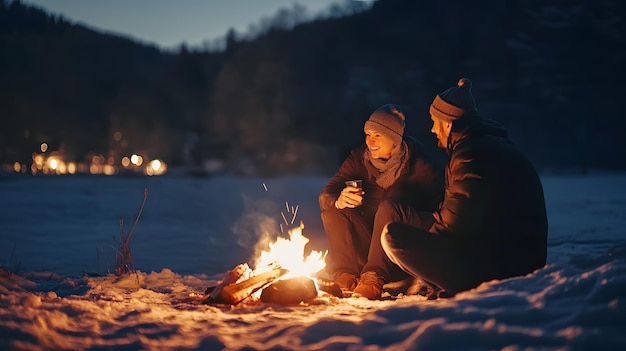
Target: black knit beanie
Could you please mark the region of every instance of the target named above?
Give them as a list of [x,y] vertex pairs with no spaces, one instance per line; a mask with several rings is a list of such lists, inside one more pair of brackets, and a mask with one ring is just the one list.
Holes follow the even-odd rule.
[[391,104],[387,104],[382,106],[372,113],[367,121],[365,122],[364,129],[370,129],[388,137],[392,139],[395,145],[399,145],[401,143],[405,126],[405,117],[399,105]]
[[436,96],[430,107],[430,114],[435,117],[447,122],[451,122],[465,116],[475,115],[477,111],[475,101],[471,91],[472,83],[468,78],[462,78],[457,82],[458,86],[449,88]]

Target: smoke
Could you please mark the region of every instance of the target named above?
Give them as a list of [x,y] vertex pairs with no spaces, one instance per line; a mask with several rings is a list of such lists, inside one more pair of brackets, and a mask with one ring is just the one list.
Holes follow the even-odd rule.
[[[241,217],[233,225],[232,230],[237,239],[237,244],[244,248],[252,250],[252,256],[249,262],[255,262],[262,252],[269,249],[269,244],[276,241],[277,237],[282,234],[281,229],[281,225],[282,217],[279,209],[280,205],[274,201],[254,199],[244,195],[243,200],[243,209]],[[288,234],[285,230],[284,235]]]

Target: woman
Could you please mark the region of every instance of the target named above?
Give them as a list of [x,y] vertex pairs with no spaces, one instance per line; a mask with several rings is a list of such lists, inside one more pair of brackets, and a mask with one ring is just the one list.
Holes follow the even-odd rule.
[[[399,105],[387,104],[374,111],[364,125],[365,144],[351,151],[336,173],[329,181],[319,196],[322,222],[329,242],[329,268],[335,283],[345,292],[353,291],[357,294],[381,294],[384,282],[398,279],[406,276],[399,268],[390,262],[381,247],[380,238],[383,228],[388,222],[401,220],[412,222],[433,221],[431,216],[419,217],[418,211],[434,211],[442,195],[443,187],[443,177],[439,169],[425,154],[422,144],[414,138],[404,136],[405,117]],[[353,180],[362,180],[362,189],[345,183]],[[403,204],[402,218],[398,217],[398,204]]]

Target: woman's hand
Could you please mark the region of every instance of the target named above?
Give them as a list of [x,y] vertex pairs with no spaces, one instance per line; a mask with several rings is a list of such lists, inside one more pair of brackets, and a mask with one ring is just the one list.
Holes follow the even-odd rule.
[[338,198],[335,203],[335,207],[339,209],[350,208],[354,208],[362,205],[362,200],[365,193],[362,189],[352,186],[346,186],[341,192]]

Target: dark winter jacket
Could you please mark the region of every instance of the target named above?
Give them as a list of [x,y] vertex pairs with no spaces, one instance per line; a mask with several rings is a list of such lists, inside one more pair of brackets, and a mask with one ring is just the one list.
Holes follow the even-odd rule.
[[483,267],[484,279],[502,278],[526,274],[545,265],[547,253],[547,231],[548,227],[543,188],[535,168],[508,138],[506,130],[497,122],[478,117],[454,121],[447,149],[450,158],[446,171],[445,196],[439,210],[434,213],[435,222],[430,231],[437,234],[449,236],[461,252],[467,253],[469,259]]
[[380,188],[373,178],[369,178],[364,161],[364,154],[367,148],[365,144],[351,151],[340,167],[338,171],[329,181],[319,196],[319,203],[322,211],[334,208],[334,204],[343,189],[347,180],[362,179],[364,194],[362,209],[368,217],[373,218],[379,204],[384,200],[396,200],[424,211],[433,211],[437,209],[438,203],[442,198],[444,177],[442,173],[431,158],[427,156],[421,143],[412,137],[405,137],[410,155],[410,159],[398,180],[393,185],[386,189]]

